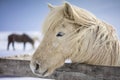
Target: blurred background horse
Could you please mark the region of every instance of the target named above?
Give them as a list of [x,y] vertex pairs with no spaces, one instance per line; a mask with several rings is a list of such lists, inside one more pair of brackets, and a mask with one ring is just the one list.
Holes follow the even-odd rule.
[[9,35],[8,36],[8,41],[7,50],[9,50],[9,47],[12,42],[13,51],[14,49],[15,51],[14,43],[16,42],[23,43],[23,47],[24,45],[23,49],[25,50],[26,44],[27,42],[31,44],[34,49],[34,40],[26,34],[18,35],[20,34],[11,34]]

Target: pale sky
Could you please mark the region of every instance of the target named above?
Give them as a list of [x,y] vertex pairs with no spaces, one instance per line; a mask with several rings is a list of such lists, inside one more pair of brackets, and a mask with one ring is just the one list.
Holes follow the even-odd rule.
[[[51,3],[53,5],[59,5],[63,3],[65,1],[63,0],[0,0],[0,31],[40,31],[42,26],[42,24],[49,11],[49,8],[47,7],[47,3]],[[72,4],[85,9],[89,11],[99,18],[111,24],[115,27],[117,31],[119,36],[120,36],[120,27],[119,29],[120,21],[120,0],[65,0]]]

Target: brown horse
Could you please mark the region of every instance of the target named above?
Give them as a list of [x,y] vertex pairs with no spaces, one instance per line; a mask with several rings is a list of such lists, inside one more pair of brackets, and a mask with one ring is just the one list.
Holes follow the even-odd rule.
[[20,34],[10,34],[8,37],[8,41],[7,50],[9,50],[9,47],[12,42],[13,51],[14,49],[15,51],[14,44],[16,42],[22,42],[24,45],[24,51],[25,49],[26,43],[29,42],[32,46],[34,49],[34,40],[31,38],[26,34],[18,35]]

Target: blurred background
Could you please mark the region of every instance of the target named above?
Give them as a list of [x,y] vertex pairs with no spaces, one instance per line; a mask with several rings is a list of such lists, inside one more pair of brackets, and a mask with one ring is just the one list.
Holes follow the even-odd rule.
[[[0,0],[0,57],[3,56],[7,56],[19,54],[32,54],[38,46],[39,45],[41,40],[42,40],[43,35],[41,33],[42,25],[44,21],[44,20],[47,15],[49,11],[47,4],[50,3],[54,5],[59,5],[63,3],[65,1],[67,1],[72,4],[85,9],[89,11],[95,15],[99,18],[106,22],[111,23],[109,24],[113,25],[117,32],[119,37],[120,37],[120,27],[119,29],[120,21],[120,0]],[[23,50],[23,43],[18,43],[16,42],[14,43],[15,49],[14,51],[11,44],[10,43],[9,50],[7,50],[8,40],[8,35],[12,34],[12,33],[21,35],[24,33],[26,34],[35,41],[35,47],[36,48],[32,49],[31,44],[27,43],[26,44],[26,48],[27,49]]]
[[[48,8],[47,4],[50,3],[54,5],[60,5],[65,1],[67,1],[72,4],[85,9],[89,11],[95,15],[100,19],[113,25],[116,30],[119,37],[120,37],[120,27],[119,29],[120,21],[120,0],[0,0],[0,57],[3,57],[16,55],[27,54],[32,55],[40,43],[43,37],[42,33],[41,32],[43,23],[45,18],[49,12],[49,8]],[[7,50],[8,42],[8,36],[13,33],[18,35],[27,34],[30,38],[34,40],[34,49],[29,42],[27,44],[26,42],[26,47],[24,51],[23,47],[23,43],[21,40],[21,43],[15,42],[14,44],[15,50],[13,50],[12,43],[10,44],[9,49],[10,50]],[[8,80],[7,78],[6,80]],[[31,80],[33,80],[32,78]]]

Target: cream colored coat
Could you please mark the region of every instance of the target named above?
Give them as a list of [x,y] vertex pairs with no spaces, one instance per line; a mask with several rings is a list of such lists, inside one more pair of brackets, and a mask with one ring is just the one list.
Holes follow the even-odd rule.
[[[97,65],[116,66],[120,66],[120,45],[117,35],[116,37],[116,33],[112,26],[102,21],[97,18],[92,14],[89,12],[85,10],[72,5],[68,3],[64,3],[62,6],[58,6],[54,7],[55,6],[49,5],[49,6],[51,10],[44,23],[43,27],[43,31],[44,37],[40,45],[34,54],[32,58],[30,66],[33,72],[34,73],[40,76],[47,76],[53,73],[53,71],[57,68],[61,67],[66,59],[69,58],[73,61],[71,62],[76,62],[90,64]],[[57,35],[61,35],[62,36],[57,36]]]

